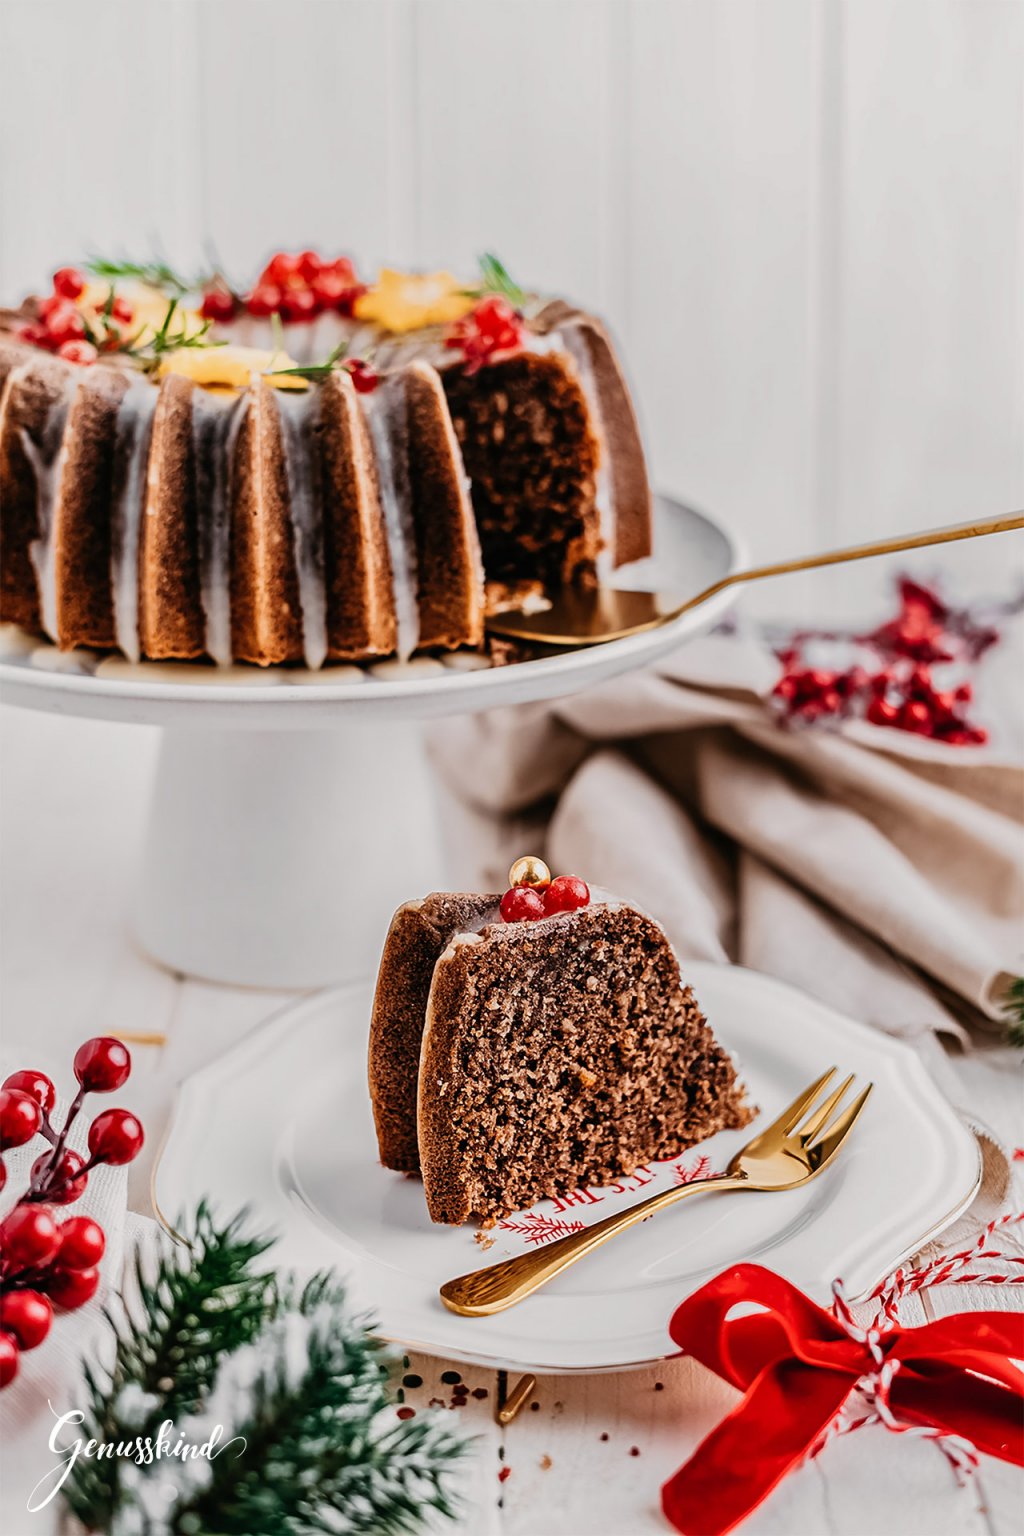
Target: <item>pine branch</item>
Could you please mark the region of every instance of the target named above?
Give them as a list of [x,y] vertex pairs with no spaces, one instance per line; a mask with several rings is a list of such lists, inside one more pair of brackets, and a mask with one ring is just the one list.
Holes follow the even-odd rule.
[[272,365],[266,370],[269,376],[294,376],[314,382],[327,377],[333,370],[336,364],[345,358],[348,350],[348,342],[342,340],[322,363],[284,368],[277,368]]
[[220,1224],[203,1203],[187,1246],[163,1243],[155,1264],[145,1265],[136,1253],[131,1285],[107,1313],[115,1345],[110,1369],[84,1366],[88,1406],[79,1434],[104,1446],[154,1444],[164,1420],[171,1420],[171,1442],[206,1445],[220,1425],[219,1450],[211,1457],[133,1459],[129,1453],[78,1457],[62,1492],[83,1525],[108,1536],[311,1536],[408,1536],[419,1529],[427,1511],[452,1519],[458,1504],[450,1483],[452,1469],[469,1445],[446,1430],[435,1413],[398,1421],[389,1388],[389,1356],[345,1305],[344,1291],[330,1274],[319,1274],[303,1286],[255,1267],[270,1243],[244,1233],[244,1215]]
[[1019,976],[1012,979],[1002,1003],[1002,1007],[1006,1023],[1006,1032],[1009,1043],[1024,1050],[1024,977]]
[[[112,1366],[106,1372],[87,1363],[83,1369],[88,1401],[82,1436],[110,1443],[154,1434],[163,1420],[195,1411],[212,1386],[222,1358],[254,1338],[278,1304],[273,1274],[252,1269],[257,1259],[272,1245],[269,1239],[244,1234],[244,1212],[222,1226],[204,1202],[198,1208],[189,1245],[164,1243],[154,1272],[148,1274],[139,1249],[135,1252],[130,1291],[126,1288],[105,1314],[116,1339]],[[119,1498],[123,1461],[79,1458],[64,1488],[67,1501],[78,1518],[91,1529],[106,1529]]]
[[[404,1421],[392,1420],[387,1363],[381,1347],[346,1310],[344,1292],[328,1274],[316,1277],[301,1294],[283,1293],[279,1313],[259,1343],[226,1360],[199,1424],[182,1428],[192,1439],[208,1433],[213,1423],[225,1424],[225,1440],[244,1439],[245,1447],[237,1456],[233,1448],[213,1461],[209,1483],[176,1505],[172,1527],[175,1536],[215,1530],[219,1536],[298,1536],[345,1531],[354,1536],[404,1536],[419,1529],[427,1509],[453,1519],[457,1505],[449,1487],[449,1472],[468,1446],[442,1427],[435,1415]],[[248,1410],[229,1421],[230,1411],[239,1400],[238,1381],[245,1381]]]

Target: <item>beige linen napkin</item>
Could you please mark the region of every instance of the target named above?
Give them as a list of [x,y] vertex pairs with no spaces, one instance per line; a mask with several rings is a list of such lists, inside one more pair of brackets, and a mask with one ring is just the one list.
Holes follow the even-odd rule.
[[502,889],[510,859],[525,851],[542,852],[556,872],[572,872],[635,900],[662,922],[683,957],[734,961],[775,974],[838,1008],[899,1035],[938,1030],[963,1035],[964,1022],[997,1021],[1008,976],[1020,971],[1024,924],[1024,772],[1013,756],[990,748],[945,747],[905,733],[855,722],[840,729],[785,729],[777,723],[766,701],[778,669],[769,651],[753,637],[717,634],[686,646],[653,669],[611,681],[574,698],[444,722],[432,731],[430,749],[442,783],[458,882]]

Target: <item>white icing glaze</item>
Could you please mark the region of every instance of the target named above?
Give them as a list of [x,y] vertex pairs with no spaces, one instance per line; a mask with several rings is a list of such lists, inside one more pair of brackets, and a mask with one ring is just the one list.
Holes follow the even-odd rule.
[[205,648],[210,657],[222,667],[232,662],[230,592],[230,557],[232,501],[232,471],[237,437],[249,405],[247,394],[222,397],[199,387],[192,393],[192,426],[195,454],[201,597],[205,619]]
[[375,454],[382,507],[392,563],[397,631],[397,649],[400,660],[407,660],[416,649],[420,633],[417,593],[417,558],[407,455],[408,433],[408,411],[405,381],[400,374],[384,379],[373,393],[359,397],[369,426]]
[[114,480],[117,492],[111,511],[111,579],[116,640],[119,647],[130,660],[137,661],[140,656],[138,574],[139,540],[153,419],[159,390],[146,379],[140,378],[130,385],[121,400],[115,425]]
[[275,398],[279,410],[294,541],[294,551],[301,606],[303,652],[307,666],[314,671],[322,666],[327,654],[326,594],[324,565],[322,501],[316,471],[314,428],[319,418],[320,401],[318,389],[299,394],[278,393]]
[[[35,481],[38,536],[30,543],[29,552],[36,576],[39,597],[41,624],[46,634],[55,642],[59,639],[57,616],[55,547],[55,515],[59,499],[61,478],[68,451],[65,425],[80,379],[72,369],[65,383],[62,392],[49,406],[38,443],[24,427],[19,432],[21,446],[32,468]],[[29,362],[12,371],[10,385],[32,373],[32,366]]]

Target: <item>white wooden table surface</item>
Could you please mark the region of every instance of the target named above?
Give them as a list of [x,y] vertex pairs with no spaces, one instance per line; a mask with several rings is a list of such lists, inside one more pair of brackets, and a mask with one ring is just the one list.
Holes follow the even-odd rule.
[[[148,1132],[147,1152],[132,1169],[130,1204],[147,1213],[150,1154],[159,1143],[176,1081],[231,1045],[282,1002],[282,995],[207,985],[162,971],[135,949],[130,934],[132,873],[157,741],[155,729],[65,719],[7,708],[1,711],[0,847],[3,857],[0,890],[2,1067],[35,1064],[66,1080],[76,1043],[96,1031],[151,1030],[166,1034],[165,1047],[135,1050],[136,1069],[122,1100],[140,1113]],[[462,1530],[468,1536],[643,1536],[668,1530],[659,1509],[659,1486],[735,1400],[731,1391],[694,1363],[679,1359],[648,1370],[593,1377],[541,1377],[527,1407],[508,1428],[499,1429],[492,1414],[501,1385],[493,1372],[460,1367],[469,1388],[487,1392],[452,1411],[479,1436]],[[1024,1489],[1019,1472],[988,1459],[971,1485],[957,1490],[943,1456],[933,1445],[871,1429],[834,1443],[822,1457],[790,1478],[744,1528],[753,1536],[886,1536],[927,1530],[934,1536],[1015,1536],[1019,1530]],[[969,1057],[946,1058],[936,1045],[935,1065],[952,1096],[971,1109],[1011,1146],[1023,1144],[1018,1053],[984,1044]],[[413,1405],[452,1395],[439,1378],[450,1362],[415,1356],[408,1367],[424,1381],[406,1394]],[[932,1295],[927,1306],[1010,1305],[1006,1293]]]

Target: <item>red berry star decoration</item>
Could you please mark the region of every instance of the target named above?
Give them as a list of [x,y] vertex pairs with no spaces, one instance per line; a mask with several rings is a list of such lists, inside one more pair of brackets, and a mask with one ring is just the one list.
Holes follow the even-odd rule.
[[[977,623],[969,614],[951,609],[936,593],[907,578],[899,583],[900,610],[897,616],[867,634],[841,635],[832,632],[804,631],[775,651],[783,671],[773,690],[772,701],[780,717],[788,723],[807,725],[820,721],[836,723],[860,717],[872,724],[910,732],[951,745],[973,745],[986,743],[989,733],[967,717],[973,694],[969,681],[942,689],[934,679],[933,668],[953,664],[973,664],[1000,637],[994,625]],[[870,657],[873,666],[857,664],[842,669],[807,665],[805,652],[809,643],[852,641]]]
[[[73,1058],[79,1088],[59,1132],[50,1120],[56,1099],[55,1086],[45,1073],[25,1068],[9,1075],[0,1088],[0,1148],[22,1147],[39,1135],[49,1145],[32,1163],[27,1190],[0,1223],[0,1390],[17,1377],[21,1352],[40,1346],[50,1329],[55,1311],[75,1310],[90,1300],[98,1290],[105,1237],[100,1223],[82,1214],[59,1219],[54,1209],[76,1202],[86,1190],[90,1171],[99,1164],[122,1165],[134,1160],[143,1146],[144,1132],[137,1118],[126,1109],[106,1109],[93,1120],[88,1133],[88,1160],[66,1145],[68,1135],[88,1094],[114,1092],[126,1082],[131,1070],[130,1054],[120,1039],[98,1036],[85,1042]],[[6,1181],[6,1169],[0,1160],[0,1189]]]

